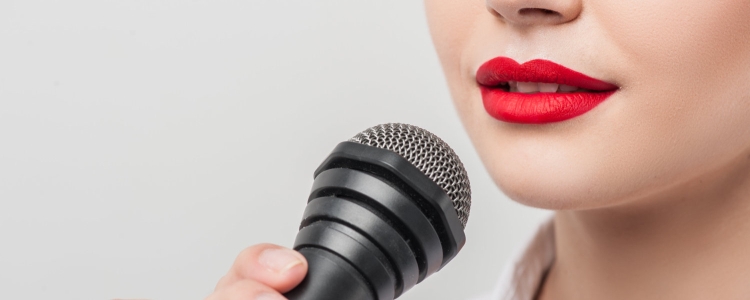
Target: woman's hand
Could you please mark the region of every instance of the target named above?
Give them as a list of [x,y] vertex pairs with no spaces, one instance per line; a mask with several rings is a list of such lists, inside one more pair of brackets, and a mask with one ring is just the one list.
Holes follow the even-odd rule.
[[296,251],[273,244],[260,244],[245,249],[239,254],[230,270],[218,283],[213,294],[207,297],[206,300],[278,300],[285,299],[282,294],[292,289],[302,281],[307,271],[308,266],[304,257]]

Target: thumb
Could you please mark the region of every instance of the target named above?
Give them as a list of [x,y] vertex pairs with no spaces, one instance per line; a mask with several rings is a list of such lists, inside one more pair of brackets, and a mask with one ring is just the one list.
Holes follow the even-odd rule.
[[260,244],[248,248],[242,251],[238,256],[229,272],[217,285],[217,290],[241,280],[251,279],[282,293],[289,291],[297,285],[303,280],[308,268],[306,259],[298,252],[281,246],[270,244]]

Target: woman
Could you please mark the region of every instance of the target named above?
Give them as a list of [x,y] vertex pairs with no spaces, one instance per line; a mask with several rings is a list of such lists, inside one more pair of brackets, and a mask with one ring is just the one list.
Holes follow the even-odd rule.
[[[556,210],[554,220],[544,227],[500,283],[491,299],[750,299],[750,77],[750,0],[685,1],[681,0],[486,0],[425,0],[425,4],[433,40],[458,111],[479,155],[497,185],[511,198],[526,205]],[[276,299],[301,281],[307,269],[302,255],[278,246],[265,244],[247,248],[208,299]]]

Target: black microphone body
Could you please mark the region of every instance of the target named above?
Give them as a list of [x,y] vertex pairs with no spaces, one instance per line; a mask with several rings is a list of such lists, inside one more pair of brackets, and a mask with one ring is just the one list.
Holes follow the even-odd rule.
[[451,199],[444,189],[404,157],[392,151],[354,142],[341,142],[316,171],[313,185],[294,246],[308,260],[309,270],[303,282],[284,296],[291,300],[347,299],[375,300],[392,300],[447,264],[465,244],[463,224]]

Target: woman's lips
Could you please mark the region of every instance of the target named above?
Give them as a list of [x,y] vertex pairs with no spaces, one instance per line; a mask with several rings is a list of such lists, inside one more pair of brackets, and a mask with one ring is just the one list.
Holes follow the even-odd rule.
[[[484,63],[477,71],[476,80],[480,86],[485,110],[493,117],[504,122],[536,124],[555,122],[566,120],[580,115],[589,111],[605,100],[619,88],[615,85],[595,79],[547,60],[538,59],[519,64],[509,57],[498,57]],[[557,83],[557,92],[550,92],[555,88]],[[532,92],[539,89],[543,92]]]

